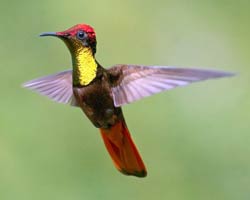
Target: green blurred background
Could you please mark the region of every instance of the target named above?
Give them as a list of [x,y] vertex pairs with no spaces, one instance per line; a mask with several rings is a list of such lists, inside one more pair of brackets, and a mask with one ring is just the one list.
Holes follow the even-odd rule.
[[[0,70],[1,103],[0,108],[0,200],[37,200],[124,199],[140,199],[144,200],[159,199],[184,200],[250,200],[250,94],[249,90],[250,78],[250,22],[250,2],[246,0],[191,0],[117,1],[113,0],[93,1],[78,0],[64,1],[0,0]],[[98,42],[97,59],[104,67],[120,63],[181,66],[207,68],[237,72],[237,77],[199,83],[160,94],[124,107],[124,113],[131,132],[148,168],[148,176],[144,179],[124,176],[115,170],[105,149],[98,130],[94,128],[80,110],[69,106],[55,103],[37,94],[20,87],[21,83],[34,78],[54,73],[71,67],[70,55],[62,42],[54,38],[39,38],[38,34],[45,31],[60,31],[82,22],[90,24],[96,29]]]

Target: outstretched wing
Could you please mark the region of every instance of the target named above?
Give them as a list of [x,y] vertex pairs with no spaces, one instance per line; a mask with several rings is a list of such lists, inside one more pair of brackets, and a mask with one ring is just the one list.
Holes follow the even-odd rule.
[[29,81],[23,84],[23,87],[25,87],[35,91],[43,95],[48,97],[53,100],[57,102],[65,104],[70,103],[74,106],[77,106],[75,102],[73,97],[72,82],[72,70],[68,70],[56,74],[43,77]]
[[125,65],[118,65],[111,67],[108,71],[110,75],[110,79],[112,84],[112,94],[114,99],[114,103],[116,107],[117,107],[139,100],[143,98],[163,91],[172,89],[179,86],[183,86],[191,83],[204,80],[224,77],[234,75],[231,73],[213,70],[209,70],[186,68],[167,67],[161,66],[147,66]]

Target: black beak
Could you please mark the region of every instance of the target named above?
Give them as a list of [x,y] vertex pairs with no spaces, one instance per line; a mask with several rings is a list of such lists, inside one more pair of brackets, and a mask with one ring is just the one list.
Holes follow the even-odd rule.
[[44,37],[42,36],[58,36],[56,32],[44,32],[46,33],[42,33],[38,36]]
[[38,36],[44,37],[45,36],[51,36],[58,37],[62,39],[65,39],[69,37],[69,34],[67,34],[63,32],[44,32],[46,33],[42,33]]

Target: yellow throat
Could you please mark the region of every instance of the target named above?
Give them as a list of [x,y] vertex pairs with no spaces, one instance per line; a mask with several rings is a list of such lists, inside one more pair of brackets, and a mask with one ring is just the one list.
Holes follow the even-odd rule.
[[73,84],[76,85],[86,86],[87,85],[96,77],[97,68],[97,64],[93,55],[91,48],[87,47],[81,47],[76,50],[75,55],[73,59]]

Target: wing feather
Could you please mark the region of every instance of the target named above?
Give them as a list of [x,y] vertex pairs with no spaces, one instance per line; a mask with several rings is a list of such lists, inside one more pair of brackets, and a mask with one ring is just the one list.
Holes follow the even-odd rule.
[[163,91],[172,89],[176,87],[183,86],[187,85],[193,82],[230,76],[235,75],[231,73],[213,70],[208,70],[188,68],[182,68],[159,66],[148,66],[126,65],[117,65],[112,67],[108,71],[111,76],[111,80],[116,80],[112,84],[112,94],[114,98],[114,103],[116,107],[117,107],[139,100],[143,98]]
[[23,84],[23,87],[28,88],[41,94],[48,97],[53,100],[60,103],[66,104],[71,103],[72,106],[77,106],[76,102],[74,99],[72,87],[72,70],[68,70],[56,74],[43,77],[29,81]]

